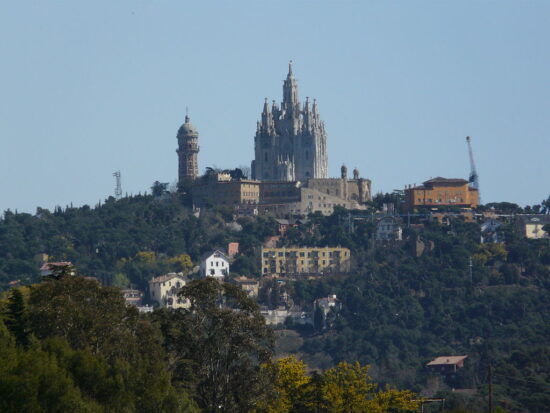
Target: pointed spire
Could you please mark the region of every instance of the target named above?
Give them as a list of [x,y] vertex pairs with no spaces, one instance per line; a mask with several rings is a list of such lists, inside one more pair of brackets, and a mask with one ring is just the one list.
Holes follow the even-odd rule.
[[268,99],[266,96],[264,99],[264,106],[263,110],[266,115],[268,111]]
[[283,110],[292,117],[296,115],[295,111],[299,111],[299,103],[297,82],[293,75],[292,64],[292,60],[289,63],[289,71],[286,79],[283,84],[283,103],[281,109]]
[[185,123],[189,123],[190,119],[188,114],[189,110],[188,111],[188,106],[186,106],[186,110]]

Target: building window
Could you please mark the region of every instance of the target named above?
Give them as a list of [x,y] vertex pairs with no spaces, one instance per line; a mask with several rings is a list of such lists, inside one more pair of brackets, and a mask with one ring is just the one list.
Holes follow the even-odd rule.
[[309,160],[309,151],[306,150],[305,155],[305,159],[308,160]]

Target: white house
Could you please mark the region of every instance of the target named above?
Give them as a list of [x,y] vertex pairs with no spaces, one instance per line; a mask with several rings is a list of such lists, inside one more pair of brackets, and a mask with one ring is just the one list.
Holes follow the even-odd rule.
[[316,299],[314,302],[314,309],[320,308],[325,316],[329,313],[332,307],[336,311],[340,310],[342,305],[335,294],[333,294],[326,297]]
[[[323,329],[327,329],[327,324],[332,324],[327,320],[328,314],[332,311],[335,316],[342,308],[342,304],[335,294],[325,297],[316,299],[314,302],[314,315],[315,324],[320,323],[317,325]],[[321,314],[321,319],[317,319],[317,311],[320,310]]]
[[402,241],[402,228],[400,220],[398,218],[391,216],[387,216],[380,219],[377,224],[376,235],[376,241]]
[[229,260],[225,253],[218,249],[212,252],[208,252],[201,257],[200,266],[200,271],[201,277],[213,277],[217,279],[222,279],[229,274]]
[[179,308],[190,308],[190,302],[188,299],[178,296],[179,290],[188,282],[187,278],[183,276],[183,273],[169,273],[149,280],[149,291],[151,300],[156,302],[161,307],[176,309]]

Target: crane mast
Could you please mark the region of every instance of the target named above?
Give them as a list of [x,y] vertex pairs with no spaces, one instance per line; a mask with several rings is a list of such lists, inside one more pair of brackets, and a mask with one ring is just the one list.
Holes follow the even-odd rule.
[[478,196],[481,203],[481,199],[479,189],[479,177],[477,173],[471,143],[471,139],[468,135],[466,138],[468,148],[470,164],[470,172],[469,179],[470,187],[471,187],[478,190]]

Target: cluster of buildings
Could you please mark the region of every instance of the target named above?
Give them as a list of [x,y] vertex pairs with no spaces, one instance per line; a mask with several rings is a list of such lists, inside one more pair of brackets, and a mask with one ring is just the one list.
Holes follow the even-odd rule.
[[[324,123],[321,118],[316,100],[300,102],[297,82],[294,76],[291,61],[283,87],[283,99],[281,103],[265,100],[254,138],[254,156],[248,176],[236,176],[226,172],[211,171],[203,176],[199,176],[198,158],[199,148],[199,133],[187,115],[177,134],[178,147],[177,151],[179,166],[178,173],[179,183],[190,183],[193,203],[197,208],[219,205],[231,206],[238,214],[246,215],[270,213],[278,217],[305,216],[316,211],[329,216],[337,206],[353,209],[366,209],[365,203],[372,201],[371,180],[362,177],[356,167],[350,177],[346,166],[342,164],[340,177],[328,177],[327,136]],[[466,180],[437,177],[429,180],[420,185],[409,185],[405,187],[405,201],[402,212],[409,213],[421,207],[434,207],[453,206],[463,208],[475,208],[480,201],[477,186]]]
[[[342,165],[339,177],[328,177],[327,135],[317,102],[308,98],[302,103],[299,98],[298,85],[290,62],[287,76],[283,84],[283,98],[281,103],[265,100],[254,138],[254,158],[251,163],[250,173],[231,173],[236,171],[216,171],[210,168],[202,177],[198,175],[199,133],[187,115],[177,134],[178,178],[180,183],[190,190],[194,206],[199,209],[220,205],[231,207],[237,215],[253,215],[269,213],[278,218],[280,237],[284,236],[286,231],[300,222],[299,218],[315,212],[330,216],[338,206],[356,210],[366,209],[372,199],[371,180],[362,177],[356,167],[349,177],[347,167]],[[479,205],[479,190],[470,180],[437,177],[418,185],[407,185],[404,190],[404,200],[399,211],[390,210],[376,216],[375,240],[382,243],[402,241],[405,224],[404,217],[423,211],[442,223],[449,219],[448,211],[464,215],[468,221],[476,219],[481,223],[481,242],[501,242],[498,229],[503,224],[498,217],[476,218],[472,210]],[[283,283],[290,279],[350,272],[351,253],[349,249],[338,247],[307,247],[277,248],[276,236],[261,249],[261,278],[277,278]],[[178,296],[177,291],[189,281],[182,273],[170,273],[153,279],[149,283],[149,299],[158,305],[173,308],[185,308],[191,304]],[[231,258],[238,250],[238,245],[230,245],[227,252],[217,249],[201,257],[199,271],[200,277],[211,277],[221,280],[229,275]],[[266,310],[265,316],[268,322],[277,323],[283,317],[291,317],[298,323],[313,322],[313,317],[287,303],[286,308]],[[548,220],[534,216],[526,217],[521,222],[525,236],[531,238],[548,236],[542,228]],[[239,277],[233,280],[251,297],[257,297],[261,285],[258,280]],[[322,306],[325,316],[328,308],[338,308],[338,299],[329,295],[313,306]],[[136,301],[140,297],[128,289],[127,300]]]
[[283,100],[280,105],[265,101],[254,139],[254,149],[255,157],[251,164],[250,177],[235,177],[228,173],[215,172],[199,177],[198,170],[199,134],[187,115],[177,134],[178,146],[179,182],[191,182],[193,204],[199,208],[215,205],[224,205],[234,207],[237,213],[244,215],[271,213],[276,216],[305,215],[318,211],[329,216],[337,205],[352,209],[364,209],[364,203],[371,200],[371,180],[361,177],[356,167],[349,178],[346,165],[342,165],[340,178],[328,178],[327,136],[324,123],[320,116],[316,99],[311,105],[308,97],[303,105],[299,100],[298,87],[290,62],[287,77],[283,85]]

